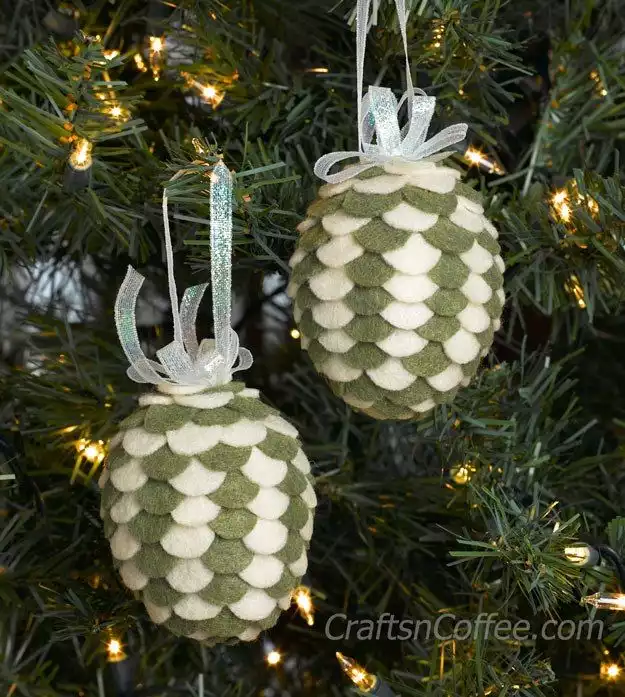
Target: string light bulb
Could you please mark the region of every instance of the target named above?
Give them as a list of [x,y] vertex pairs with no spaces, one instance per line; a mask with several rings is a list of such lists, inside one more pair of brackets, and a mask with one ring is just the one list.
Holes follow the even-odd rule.
[[607,680],[616,680],[619,676],[621,672],[621,668],[618,664],[614,663],[602,663],[600,667],[600,675],[602,679]]
[[163,54],[165,47],[165,37],[151,36],[149,40],[149,60],[154,80],[159,81],[162,69]]
[[108,61],[112,60],[120,55],[120,51],[116,49],[112,49],[108,50],[103,50],[103,55],[107,61]]
[[224,98],[225,94],[217,89],[214,85],[209,85],[203,84],[194,78],[190,74],[183,72],[182,75],[185,79],[188,87],[196,89],[199,93],[200,99],[214,108],[220,105]]
[[454,465],[450,470],[450,475],[453,482],[459,485],[465,485],[469,482],[473,475],[478,470],[470,463],[461,463],[463,464]]
[[90,462],[96,464],[100,464],[105,457],[106,453],[104,441],[102,440],[92,441],[82,438],[75,442],[76,449],[80,454],[83,457]]
[[148,69],[144,61],[143,56],[139,53],[135,53],[134,56],[134,61],[136,66],[139,71],[145,73]]
[[91,154],[93,146],[90,141],[85,138],[80,138],[76,143],[69,157],[69,165],[76,171],[87,171],[92,165],[92,158]]
[[620,611],[625,611],[625,594],[619,593],[594,593],[596,594],[582,598],[581,604],[590,605],[598,609]]
[[580,309],[585,309],[587,305],[586,304],[583,288],[578,278],[575,274],[571,274],[568,281],[565,282],[564,287],[567,292],[576,300],[577,304]]
[[290,336],[294,339],[299,339],[301,335],[299,331],[299,330],[295,329],[291,329],[290,334]]
[[107,654],[107,658],[108,662],[113,663],[119,662],[125,660],[127,657],[123,649],[122,643],[116,638],[111,638],[107,644],[106,648]]
[[373,691],[376,687],[378,683],[378,678],[374,675],[369,673],[353,659],[345,655],[340,652],[336,652],[336,657],[343,671],[357,688],[363,692],[368,693]]
[[299,586],[293,591],[292,598],[293,601],[296,605],[300,614],[310,627],[314,625],[314,607],[311,593],[309,588],[305,586]]
[[266,660],[267,664],[271,666],[275,666],[279,664],[282,660],[282,655],[277,649],[273,649],[266,654]]
[[482,152],[470,146],[464,153],[464,158],[473,166],[477,166],[486,170],[490,173],[503,174],[503,171],[497,163],[488,159]]

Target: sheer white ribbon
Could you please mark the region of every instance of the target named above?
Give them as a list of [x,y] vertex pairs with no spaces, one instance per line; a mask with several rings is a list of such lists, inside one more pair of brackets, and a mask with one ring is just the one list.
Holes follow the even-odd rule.
[[[413,87],[410,69],[406,26],[408,14],[404,0],[395,0],[406,60],[406,74],[407,88],[399,103],[390,88],[371,86],[363,99],[364,63],[369,14],[372,0],[358,0],[356,12],[358,141],[359,151],[341,151],[324,155],[316,162],[314,170],[318,177],[330,183],[342,182],[380,164],[394,160],[413,162],[425,159],[442,159],[452,153],[441,151],[465,138],[468,127],[465,123],[456,124],[445,129],[427,141],[427,134],[434,111],[436,99]],[[359,158],[361,163],[330,175],[330,170],[335,164],[353,158]],[[405,102],[407,110],[407,123],[401,128],[399,121],[399,113]],[[377,140],[373,144],[374,134]]]
[[141,348],[136,325],[135,308],[144,277],[130,266],[117,296],[115,306],[115,320],[120,343],[130,363],[127,373],[132,380],[141,383],[212,387],[231,382],[233,372],[248,369],[253,361],[250,351],[240,348],[238,334],[231,328],[231,264],[232,242],[232,175],[221,160],[212,171],[210,189],[211,229],[211,271],[214,333],[216,338],[198,343],[195,328],[198,308],[208,284],[197,285],[186,290],[179,308],[173,264],[173,252],[169,222],[167,189],[164,190],[162,203],[169,292],[174,326],[174,340],[157,352],[158,362],[148,359]]

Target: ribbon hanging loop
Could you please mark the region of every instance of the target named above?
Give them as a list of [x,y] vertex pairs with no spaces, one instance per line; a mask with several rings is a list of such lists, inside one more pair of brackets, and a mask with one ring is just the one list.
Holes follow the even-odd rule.
[[[158,361],[148,360],[141,347],[136,324],[136,303],[145,278],[130,266],[117,296],[115,306],[115,320],[120,343],[130,363],[127,374],[133,381],[158,385],[204,386],[212,387],[231,382],[233,372],[248,369],[252,364],[252,355],[246,348],[240,348],[238,336],[231,326],[232,190],[232,175],[221,159],[213,169],[210,181],[211,270],[213,309],[214,339],[197,342],[196,325],[198,308],[208,285],[202,284],[186,289],[179,308],[173,266],[173,251],[169,222],[167,189],[163,193],[163,215],[169,291],[174,328],[174,340],[156,353]],[[181,170],[173,179],[185,172]]]

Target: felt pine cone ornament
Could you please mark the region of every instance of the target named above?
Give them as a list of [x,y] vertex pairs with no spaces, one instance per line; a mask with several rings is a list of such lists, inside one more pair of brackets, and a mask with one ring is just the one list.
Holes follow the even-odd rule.
[[495,227],[485,218],[479,194],[460,181],[460,172],[433,161],[404,162],[395,160],[368,170],[339,183],[323,185],[298,230],[301,234],[291,263],[292,275],[289,290],[303,345],[319,373],[326,378],[334,392],[356,409],[378,419],[413,419],[427,412],[437,404],[451,402],[460,387],[468,385],[492,343],[494,332],[498,330],[504,301],[503,265]]
[[101,513],[115,563],[125,585],[140,596],[152,620],[179,635],[193,638],[208,644],[251,639],[275,624],[281,611],[289,607],[291,593],[305,573],[316,499],[307,459],[299,444],[297,431],[274,410],[260,402],[257,391],[235,381],[209,390],[175,387],[139,398],[140,408],[121,424],[121,430],[115,438],[101,479],[102,493]]

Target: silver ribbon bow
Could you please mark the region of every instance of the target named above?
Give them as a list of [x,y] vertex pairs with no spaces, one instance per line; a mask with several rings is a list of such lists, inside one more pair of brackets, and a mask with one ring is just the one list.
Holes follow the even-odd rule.
[[[120,343],[130,363],[127,373],[132,380],[141,383],[212,387],[231,382],[233,372],[250,368],[253,361],[251,354],[247,349],[239,347],[239,338],[231,326],[232,185],[232,175],[221,160],[212,171],[210,189],[211,251],[211,272],[214,328],[215,338],[198,343],[195,327],[199,306],[208,284],[197,285],[186,290],[179,308],[173,265],[173,252],[169,224],[167,191],[163,193],[163,214],[169,290],[174,328],[174,341],[156,352],[159,362],[148,359],[142,351],[136,325],[135,307],[144,277],[130,266],[117,296],[115,306],[115,320]],[[180,171],[173,179],[184,173]]]
[[[410,68],[406,27],[408,14],[404,0],[395,0],[406,60],[406,71],[407,89],[398,104],[391,89],[377,86],[370,86],[363,100],[364,61],[369,14],[372,0],[358,0],[356,11],[358,136],[359,151],[341,151],[324,155],[316,162],[314,170],[318,177],[330,183],[338,183],[354,177],[366,170],[389,161],[415,162],[423,159],[437,160],[446,158],[451,152],[440,152],[465,138],[468,127],[465,123],[456,124],[445,129],[427,141],[427,134],[434,111],[436,99],[425,95],[422,90],[413,88]],[[357,157],[361,163],[334,174],[329,174],[330,169],[337,163]],[[401,129],[399,122],[399,113],[405,102],[407,109],[408,123]]]

